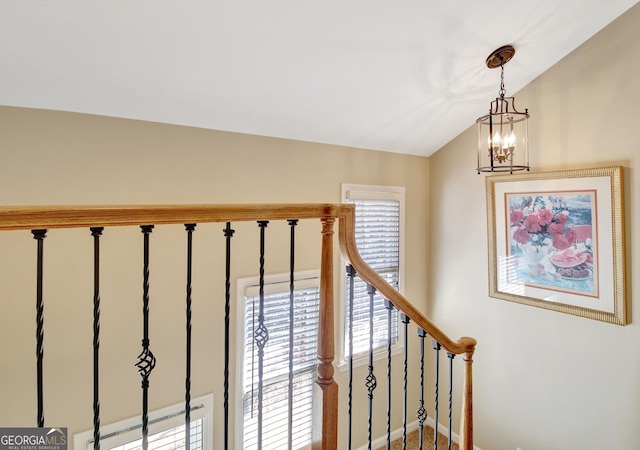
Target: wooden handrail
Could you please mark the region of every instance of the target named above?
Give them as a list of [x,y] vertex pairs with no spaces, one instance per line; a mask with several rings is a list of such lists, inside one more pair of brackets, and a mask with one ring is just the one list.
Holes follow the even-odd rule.
[[225,204],[220,205],[117,205],[95,206],[12,206],[0,207],[0,230],[26,230],[42,228],[73,228],[97,226],[128,226],[146,224],[174,224],[236,221],[326,218],[339,218],[339,245],[344,257],[367,283],[371,284],[400,311],[405,314],[443,346],[448,351],[455,354],[472,353],[477,342],[471,337],[463,337],[456,341],[452,340],[418,310],[402,295],[365,263],[359,254],[355,240],[355,206],[347,204]]
[[475,339],[468,337],[463,337],[456,341],[452,340],[441,330],[418,310],[399,292],[388,283],[363,260],[358,252],[355,240],[355,208],[349,208],[353,205],[342,205],[339,229],[339,240],[342,253],[347,262],[353,266],[361,278],[376,288],[382,296],[392,302],[399,311],[405,314],[420,328],[426,331],[431,337],[437,341],[449,352],[454,354],[473,353],[476,343]]
[[0,230],[24,230],[44,228],[75,228],[97,226],[127,226],[147,224],[161,225],[166,224],[201,223],[236,221],[306,219],[329,217],[336,217],[343,206],[331,204],[255,204],[195,205],[116,205],[94,206],[10,206],[0,207]]
[[339,218],[339,240],[342,253],[344,257],[367,283],[371,284],[400,311],[406,315],[428,333],[448,351],[455,354],[473,352],[476,342],[473,338],[463,337],[456,341],[452,340],[418,310],[411,303],[364,262],[358,252],[355,240],[355,206],[348,204],[225,204],[220,205],[116,205],[94,206],[8,206],[0,207],[0,230],[18,230],[91,227],[92,226],[128,226],[146,224],[174,224],[237,221],[327,218]]

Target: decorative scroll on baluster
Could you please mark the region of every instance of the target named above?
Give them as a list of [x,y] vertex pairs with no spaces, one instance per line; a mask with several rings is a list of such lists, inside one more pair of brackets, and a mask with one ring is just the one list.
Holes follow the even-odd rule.
[[229,450],[229,371],[230,349],[230,307],[231,285],[230,281],[231,275],[231,238],[233,237],[235,230],[231,229],[231,223],[227,222],[224,230],[224,234],[226,242],[225,271],[225,353],[224,376],[224,449]]
[[449,380],[448,403],[448,450],[451,450],[452,444],[452,415],[453,397],[452,393],[453,389],[453,360],[455,356],[452,352],[447,352],[447,356],[449,360]]
[[348,408],[347,441],[348,445],[346,450],[351,450],[352,442],[352,414],[353,392],[353,311],[354,289],[356,272],[352,265],[346,265],[346,272],[348,281],[349,291],[348,303],[349,307],[348,316],[348,326],[349,332],[348,336],[349,348],[348,352],[349,356],[348,360],[349,368],[348,395]]
[[434,449],[438,450],[437,449],[438,441],[438,427],[439,423],[438,419],[439,409],[439,372],[440,352],[441,346],[436,340],[432,341],[432,346],[435,352],[435,372],[434,395]]
[[392,303],[385,299],[385,307],[387,310],[387,329],[388,333],[387,340],[387,425],[386,431],[387,433],[386,449],[390,450],[391,446],[391,419],[392,397],[392,374],[391,370],[392,354],[392,329],[393,325],[392,320],[392,314],[394,307]]
[[103,231],[104,227],[92,227],[90,230],[93,237],[94,245],[94,290],[93,303],[94,307],[93,312],[94,317],[93,326],[93,382],[94,398],[93,402],[94,420],[94,430],[93,434],[94,446],[94,450],[100,450],[100,412],[99,389],[99,357],[100,335],[100,304],[101,300],[100,295],[100,237]]
[[289,307],[289,366],[288,405],[288,449],[292,450],[293,432],[293,387],[294,383],[293,379],[294,373],[294,310],[295,288],[295,228],[299,220],[292,219],[287,221],[290,227],[290,283],[289,290],[290,294]]
[[418,335],[420,339],[420,389],[419,406],[416,412],[417,420],[418,418],[419,430],[418,434],[419,440],[419,450],[423,450],[423,441],[424,423],[427,417],[427,412],[424,406],[424,379],[425,375],[424,370],[424,362],[425,358],[424,347],[424,341],[427,335],[427,334],[423,329],[419,328],[418,331]]
[[136,366],[142,378],[142,436],[143,450],[148,450],[148,399],[149,377],[156,364],[156,359],[150,350],[149,329],[149,235],[152,233],[153,225],[144,225],[140,227],[142,231],[144,239],[143,274],[143,334],[142,345],[143,349],[137,360]]
[[262,450],[263,418],[263,382],[264,360],[264,348],[269,339],[269,334],[265,325],[264,306],[264,285],[265,281],[264,277],[265,251],[265,230],[269,222],[267,221],[258,221],[260,232],[259,289],[259,305],[258,326],[254,333],[254,337],[258,350],[258,408],[257,441],[258,450]]
[[373,359],[374,361],[374,350],[373,333],[374,325],[373,321],[374,313],[374,299],[376,291],[375,287],[369,284],[367,286],[367,292],[369,296],[370,303],[369,308],[369,352],[368,356],[369,360],[368,367],[368,373],[365,384],[368,391],[368,449],[370,450],[372,446],[372,433],[373,411],[373,407],[374,391],[377,386],[377,381],[374,372]]
[[47,230],[43,229],[32,230],[33,236],[37,243],[36,304],[36,336],[37,378],[37,427],[44,427],[44,403],[43,380],[44,339],[44,308],[43,285],[44,257],[44,240],[46,237]]
[[187,272],[186,295],[186,367],[185,390],[185,450],[191,450],[191,422],[190,418],[191,408],[191,357],[192,307],[192,270],[193,248],[193,232],[196,228],[196,224],[185,224],[185,228],[187,232]]
[[401,320],[403,324],[404,357],[403,366],[403,417],[402,440],[402,448],[406,450],[407,442],[407,420],[408,400],[407,396],[408,374],[408,324],[410,323],[410,319],[406,314],[401,314]]

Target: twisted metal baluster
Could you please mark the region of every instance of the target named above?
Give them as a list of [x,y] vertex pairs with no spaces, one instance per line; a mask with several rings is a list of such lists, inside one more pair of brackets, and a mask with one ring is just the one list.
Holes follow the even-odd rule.
[[424,340],[427,335],[426,331],[422,329],[418,329],[418,335],[420,339],[420,391],[419,406],[416,412],[417,417],[419,424],[419,450],[423,450],[423,441],[424,423],[427,417],[427,412],[424,407]]
[[453,385],[453,360],[455,356],[453,353],[448,352],[447,356],[449,359],[449,376],[448,409],[448,450],[451,450],[452,434],[452,405],[453,399],[452,395]]
[[402,449],[406,450],[407,442],[407,414],[408,400],[407,396],[408,374],[408,324],[410,323],[410,319],[406,314],[401,314],[401,320],[403,324],[404,334],[404,355],[403,378],[403,414]]
[[352,442],[352,414],[353,392],[353,309],[354,289],[356,270],[350,265],[346,265],[346,273],[348,278],[349,290],[349,295],[348,302],[349,306],[348,317],[348,324],[349,334],[348,338],[349,346],[349,357],[348,361],[349,367],[348,396],[348,417],[347,432],[348,450],[351,450]]
[[43,229],[40,229],[31,231],[35,240],[37,240],[37,271],[36,275],[37,279],[36,286],[36,338],[37,392],[37,427],[44,427],[43,369],[44,349],[44,309],[43,286],[44,252],[44,240],[46,237],[47,230]]
[[149,348],[150,344],[149,337],[149,235],[152,233],[153,225],[143,225],[141,228],[144,240],[143,284],[143,334],[142,345],[143,349],[139,356],[136,365],[138,371],[142,378],[142,428],[142,436],[143,450],[148,450],[148,399],[149,377],[156,364],[156,360]]
[[187,232],[187,273],[186,296],[186,366],[185,389],[185,450],[191,450],[191,422],[190,418],[191,408],[191,349],[192,319],[192,268],[193,246],[193,232],[196,228],[196,224],[185,224],[185,228]]
[[260,232],[260,264],[259,287],[259,305],[258,326],[254,334],[254,339],[258,348],[258,434],[258,450],[262,450],[263,418],[263,374],[264,366],[264,348],[269,339],[269,334],[265,325],[264,308],[264,264],[265,242],[265,229],[269,222],[267,221],[258,221]]
[[231,287],[230,283],[231,267],[231,238],[233,237],[235,230],[231,229],[231,223],[227,222],[224,231],[224,235],[226,240],[225,275],[225,356],[224,379],[224,450],[229,450],[229,371],[230,349],[230,301]]
[[100,240],[104,227],[93,227],[89,229],[94,239],[94,293],[93,302],[94,308],[93,313],[94,317],[93,326],[93,372],[94,378],[93,382],[94,398],[93,402],[94,418],[94,429],[93,433],[94,445],[94,450],[100,450],[100,413],[99,390],[99,357],[100,335]]
[[390,301],[385,299],[385,307],[387,310],[387,323],[388,333],[387,340],[388,338],[387,349],[387,436],[386,449],[390,450],[391,446],[391,413],[392,391],[391,363],[392,359],[392,314],[394,306]]
[[369,357],[368,374],[366,378],[366,386],[368,390],[368,450],[371,450],[372,446],[372,428],[373,406],[374,391],[378,385],[374,373],[373,361],[374,357],[373,342],[374,297],[377,289],[371,285],[367,285],[367,292],[370,298],[369,307]]
[[435,351],[435,380],[434,403],[434,450],[437,450],[438,440],[438,429],[439,423],[438,419],[439,411],[439,362],[440,360],[439,355],[441,346],[435,339],[432,343],[432,347]]
[[289,324],[289,371],[288,400],[288,449],[292,450],[293,432],[293,398],[294,350],[294,302],[295,292],[294,288],[295,280],[295,230],[298,220],[287,220],[290,227],[290,287]]

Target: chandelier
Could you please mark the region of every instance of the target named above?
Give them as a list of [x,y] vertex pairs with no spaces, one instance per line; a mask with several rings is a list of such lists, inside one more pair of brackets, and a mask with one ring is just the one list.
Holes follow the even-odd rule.
[[507,97],[504,85],[504,65],[515,55],[515,48],[509,44],[492,52],[486,60],[487,67],[491,69],[501,67],[501,78],[499,96],[491,103],[489,113],[477,119],[478,142],[477,173],[486,172],[507,172],[512,173],[516,171],[530,170],[528,143],[528,122],[529,116],[527,108],[524,112],[517,111],[514,104],[514,97]]

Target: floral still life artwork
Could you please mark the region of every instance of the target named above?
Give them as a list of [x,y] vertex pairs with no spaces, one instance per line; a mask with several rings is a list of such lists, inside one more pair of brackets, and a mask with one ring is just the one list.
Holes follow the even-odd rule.
[[489,263],[489,296],[504,300],[622,325],[627,325],[627,312],[625,270],[623,167],[613,166],[547,172],[495,175],[486,177]]
[[531,285],[549,289],[555,289],[580,295],[597,296],[598,291],[597,250],[597,243],[595,239],[597,227],[595,209],[597,195],[595,191],[563,192],[507,194],[508,215],[508,252],[514,267],[510,274],[517,274],[518,279]]

